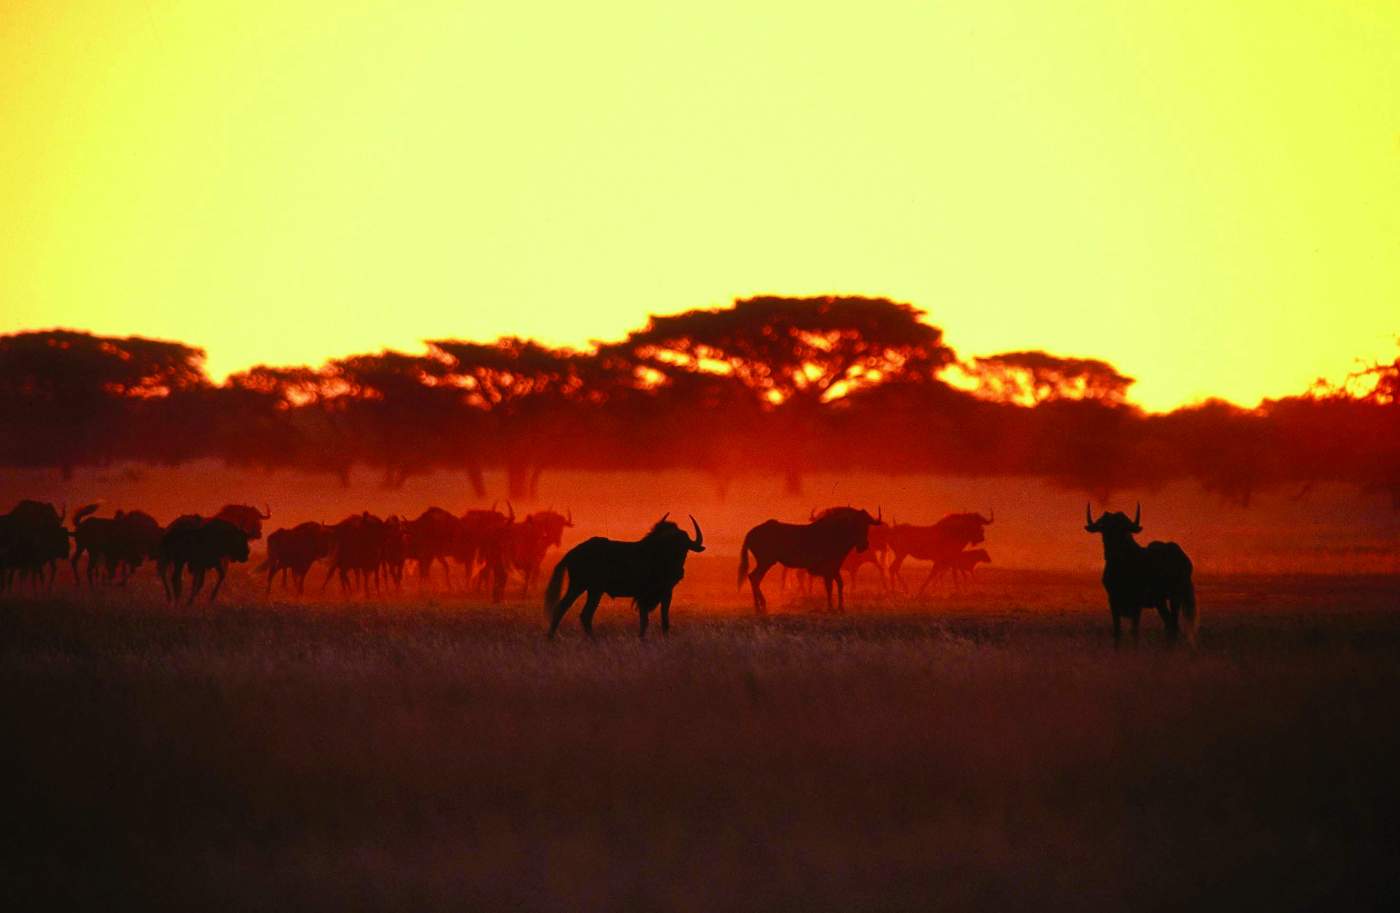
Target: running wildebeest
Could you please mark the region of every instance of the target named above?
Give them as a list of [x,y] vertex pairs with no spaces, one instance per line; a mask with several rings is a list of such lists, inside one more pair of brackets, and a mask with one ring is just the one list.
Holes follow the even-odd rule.
[[1131,521],[1122,512],[1105,512],[1096,521],[1087,503],[1085,531],[1102,537],[1105,565],[1102,581],[1107,594],[1112,618],[1115,645],[1120,641],[1121,619],[1126,616],[1131,622],[1133,641],[1137,641],[1141,609],[1155,608],[1163,620],[1168,641],[1176,641],[1180,621],[1184,620],[1189,638],[1194,642],[1196,627],[1196,603],[1192,579],[1193,567],[1185,552],[1174,542],[1152,541],[1145,547],[1138,544],[1132,536],[1141,532],[1139,504]]
[[954,581],[961,579],[971,579],[974,575],[976,566],[980,563],[991,563],[990,554],[984,549],[973,549],[960,552],[946,559],[942,559],[935,563],[935,571],[939,576],[950,575]]
[[68,557],[70,533],[63,524],[67,509],[57,510],[49,503],[26,499],[21,501],[8,513],[0,516],[0,592],[12,587],[17,575],[29,579],[34,588],[52,585],[58,562]]
[[984,527],[994,522],[994,512],[985,517],[977,513],[950,513],[931,526],[898,524],[891,527],[887,539],[893,558],[889,569],[891,582],[906,588],[901,573],[902,565],[907,558],[932,561],[934,565],[919,589],[919,596],[924,593],[937,574],[938,562],[952,558],[969,546],[981,544],[985,539]]
[[94,503],[78,509],[73,515],[74,528],[72,536],[75,545],[70,560],[76,586],[81,584],[79,561],[86,553],[87,559],[86,577],[89,587],[94,587],[99,578],[104,582],[124,585],[135,570],[148,558],[158,558],[160,541],[163,531],[153,517],[141,511],[126,512],[119,509],[111,519],[92,516],[101,504]]
[[[581,594],[588,593],[580,616],[583,630],[592,637],[592,620],[602,596],[631,599],[639,612],[639,636],[645,637],[651,611],[659,606],[663,634],[669,633],[669,612],[674,588],[684,576],[684,563],[689,552],[704,552],[703,534],[695,518],[690,517],[696,535],[693,540],[665,515],[638,541],[616,541],[601,537],[593,537],[569,550],[558,562],[548,582],[544,602],[550,622],[548,636],[553,638],[564,615]],[[568,576],[568,588],[561,598],[560,594],[566,572]]]
[[265,596],[270,596],[273,580],[278,572],[282,572],[282,583],[284,590],[288,587],[288,575],[289,571],[295,583],[297,595],[304,595],[305,579],[313,563],[329,555],[332,543],[332,532],[320,522],[308,521],[290,529],[280,528],[267,537],[267,558],[257,569],[266,569],[267,575]]
[[183,570],[189,567],[192,585],[186,604],[191,604],[202,589],[207,571],[214,569],[217,579],[208,599],[212,605],[224,581],[230,561],[245,562],[249,559],[249,535],[247,530],[228,520],[217,517],[207,520],[185,516],[173,523],[162,538],[160,549],[160,569],[169,599],[177,605],[182,595]]
[[[198,514],[180,515],[167,527],[162,536],[157,565],[157,570],[168,598],[178,602],[178,587],[172,588],[170,584],[180,579],[180,572],[171,573],[171,563],[182,557],[181,552],[193,548],[198,540],[187,534],[216,520],[230,525],[244,534],[245,540],[242,552],[247,552],[247,542],[262,538],[261,521],[271,517],[269,506],[264,513],[248,505],[225,504],[213,518],[206,518]],[[220,566],[219,582],[221,583],[229,560],[248,561],[245,553],[242,558],[225,557]],[[230,538],[223,546],[240,552]],[[198,545],[199,548],[215,548],[212,541]]]
[[[760,587],[763,577],[774,564],[807,571],[822,578],[826,590],[828,610],[832,610],[832,582],[837,587],[837,609],[844,612],[844,586],[840,574],[842,563],[852,550],[865,551],[869,546],[869,528],[883,524],[880,511],[873,518],[866,510],[848,507],[835,507],[819,513],[809,524],[790,524],[771,519],[751,529],[743,540],[737,582],[741,587],[746,575],[751,585],[756,611],[761,614],[766,611],[767,604]],[[754,570],[750,573],[748,566],[750,552],[755,560]]]
[[[368,594],[372,581],[377,591],[381,580],[381,573],[389,527],[384,519],[365,511],[360,514],[352,515],[330,528],[332,543],[326,576],[321,587],[323,592],[333,575],[339,577],[342,593],[349,595],[357,588]],[[352,583],[351,574],[356,578]]]

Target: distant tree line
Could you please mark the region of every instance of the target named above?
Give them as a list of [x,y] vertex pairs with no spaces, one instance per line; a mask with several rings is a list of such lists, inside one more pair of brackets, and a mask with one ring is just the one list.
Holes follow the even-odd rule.
[[745,473],[777,472],[794,492],[807,472],[830,471],[1041,477],[1094,496],[1188,478],[1240,505],[1261,491],[1339,480],[1388,494],[1400,507],[1400,359],[1356,373],[1340,386],[1322,386],[1247,410],[1216,399],[1163,414],[1147,413],[1127,400],[1132,380],[1106,362],[1028,351],[961,360],[916,308],[884,299],[857,297],[759,298],[657,318],[620,341],[575,351],[511,337],[488,343],[431,339],[424,355],[389,351],[337,359],[318,368],[257,366],[216,384],[204,372],[202,351],[181,343],[57,330],[0,336],[0,465],[73,470],[128,461],[168,465],[212,457],[234,465],[334,474],[347,484],[354,465],[373,467],[388,488],[436,470],[463,471],[478,494],[484,494],[484,470],[505,470],[511,497],[530,498],[543,472],[554,469],[695,469],[709,474],[721,489]]

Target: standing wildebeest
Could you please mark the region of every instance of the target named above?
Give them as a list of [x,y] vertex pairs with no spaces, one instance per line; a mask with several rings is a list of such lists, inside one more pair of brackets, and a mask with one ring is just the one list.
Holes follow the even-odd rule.
[[550,547],[561,547],[563,530],[573,526],[571,511],[566,515],[561,515],[551,509],[530,514],[523,521],[513,524],[507,529],[505,543],[506,561],[508,568],[520,571],[523,577],[522,598],[526,598]]
[[1106,512],[1096,521],[1087,503],[1085,531],[1102,536],[1105,565],[1102,581],[1108,596],[1112,620],[1115,646],[1120,640],[1120,619],[1125,616],[1131,620],[1133,641],[1137,641],[1141,608],[1156,608],[1164,623],[1168,641],[1174,641],[1178,635],[1179,618],[1184,618],[1188,635],[1193,641],[1195,636],[1196,606],[1192,577],[1193,567],[1188,557],[1176,543],[1154,541],[1143,547],[1134,540],[1133,535],[1140,532],[1140,503],[1131,521],[1122,512]]
[[[690,518],[696,533],[693,540],[668,518],[668,513],[639,541],[617,541],[595,536],[574,547],[559,560],[548,582],[544,603],[550,621],[548,636],[552,639],[564,615],[581,594],[588,593],[581,615],[581,623],[586,634],[591,637],[593,616],[603,595],[619,598],[631,598],[639,612],[639,636],[645,637],[651,611],[660,606],[662,634],[669,633],[669,611],[674,588],[684,576],[684,565],[688,552],[704,552],[703,534],[694,516]],[[561,598],[560,593],[566,571],[568,575],[568,588]]]
[[73,515],[74,528],[73,533],[74,547],[70,562],[76,584],[80,586],[79,564],[83,554],[87,555],[86,579],[89,587],[94,586],[99,576],[105,582],[125,585],[133,572],[147,559],[159,559],[160,541],[164,531],[153,517],[142,511],[117,511],[111,519],[91,516],[98,508],[98,503],[79,508]]
[[191,570],[192,586],[186,605],[191,604],[202,589],[207,571],[215,570],[217,579],[208,599],[211,604],[215,601],[231,561],[246,562],[249,557],[249,535],[247,530],[228,520],[217,517],[207,520],[186,516],[173,523],[162,538],[160,549],[160,569],[168,596],[172,602],[178,603],[182,593],[183,570],[187,567]]
[[[826,590],[828,610],[832,610],[832,583],[836,585],[839,611],[844,611],[844,586],[840,574],[842,563],[851,550],[865,551],[869,546],[869,527],[883,524],[880,513],[873,517],[865,510],[848,507],[835,507],[819,513],[809,524],[790,524],[771,519],[751,529],[743,539],[738,575],[739,587],[747,576],[752,588],[756,612],[765,613],[767,604],[760,587],[763,577],[774,564],[807,571],[822,578]],[[756,564],[751,574],[747,569],[750,551]]]
[[481,590],[490,580],[492,601],[498,604],[503,598],[508,572],[508,544],[509,532],[516,519],[513,505],[508,501],[508,514],[502,514],[494,508],[490,510],[468,510],[461,518],[461,532],[456,557],[465,567],[468,578],[479,560],[482,566],[476,573],[476,589]]
[[298,596],[304,595],[305,579],[314,561],[329,556],[332,542],[331,531],[320,522],[308,521],[290,529],[280,528],[267,537],[267,558],[259,567],[267,571],[266,594],[269,598],[275,575],[280,571],[284,590],[288,587],[288,571],[294,579]]
[[919,589],[919,595],[923,594],[938,572],[938,562],[950,559],[969,546],[981,544],[985,539],[984,527],[994,522],[994,513],[989,512],[989,516],[984,517],[978,513],[950,513],[931,526],[900,524],[892,526],[887,538],[893,558],[890,568],[890,580],[906,589],[901,573],[903,562],[908,558],[932,561],[934,565]]
[[69,553],[69,531],[62,525],[67,509],[57,510],[49,503],[23,499],[8,513],[0,516],[0,592],[13,585],[16,574],[29,578],[35,588],[52,585],[58,561],[65,559]]

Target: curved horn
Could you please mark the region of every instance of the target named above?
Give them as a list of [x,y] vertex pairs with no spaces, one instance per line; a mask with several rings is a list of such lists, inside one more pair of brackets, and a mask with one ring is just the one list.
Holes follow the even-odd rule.
[[265,503],[265,512],[260,512],[258,516],[262,519],[268,519],[271,517],[270,504]]
[[1091,526],[1094,522],[1090,505],[1090,503],[1086,501],[1086,523]]
[[1134,519],[1134,525],[1140,525],[1140,519],[1141,509],[1140,502],[1137,502]]
[[695,532],[692,548],[697,551],[703,550],[703,533],[698,523],[693,515],[688,515],[691,521]]
[[512,503],[508,498],[507,504],[509,515],[509,521],[514,524],[516,515]]
[[566,524],[571,527],[575,524],[572,519],[572,513],[571,508],[567,508]]
[[881,505],[877,505],[877,523],[883,523],[882,507]]

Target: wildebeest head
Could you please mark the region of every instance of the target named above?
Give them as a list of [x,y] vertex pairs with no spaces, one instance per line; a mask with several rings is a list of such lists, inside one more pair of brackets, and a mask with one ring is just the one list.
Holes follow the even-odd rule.
[[1141,507],[1139,502],[1136,508],[1134,517],[1130,520],[1123,512],[1105,512],[1096,521],[1093,517],[1090,505],[1086,503],[1086,522],[1085,531],[1094,534],[1102,534],[1107,538],[1127,537],[1143,531],[1140,522]]
[[995,515],[985,517],[975,512],[948,514],[936,523],[935,527],[944,533],[949,539],[968,545],[976,545],[985,541],[985,525],[992,523]]
[[550,546],[560,547],[562,543],[562,535],[565,528],[572,527],[571,510],[568,517],[550,509],[531,514],[526,517],[524,522],[536,530],[541,541]]
[[271,517],[270,507],[266,508],[265,512],[260,512],[253,506],[228,504],[223,507],[216,515],[216,519],[223,520],[232,524],[245,532],[250,539],[262,539],[262,532],[261,521]]
[[642,541],[655,543],[666,542],[672,542],[678,545],[684,543],[685,549],[695,552],[701,552],[705,550],[702,531],[694,517],[690,514],[690,519],[696,534],[693,539],[688,535],[676,524],[668,519],[669,511],[652,527]]

